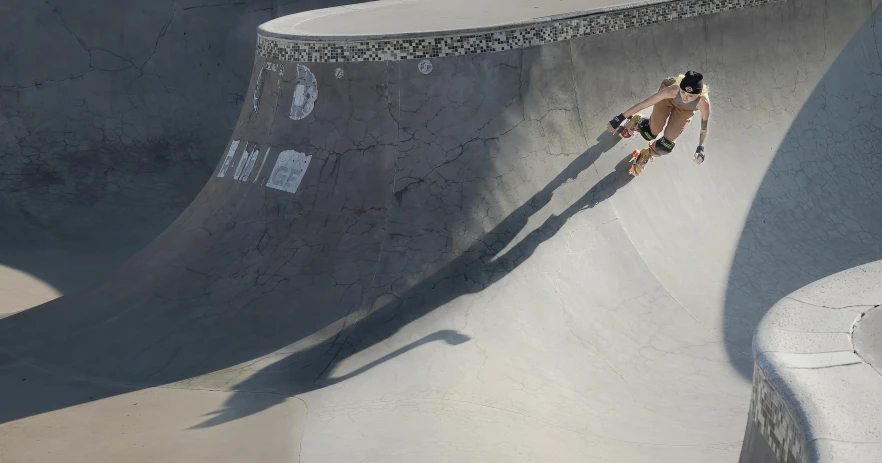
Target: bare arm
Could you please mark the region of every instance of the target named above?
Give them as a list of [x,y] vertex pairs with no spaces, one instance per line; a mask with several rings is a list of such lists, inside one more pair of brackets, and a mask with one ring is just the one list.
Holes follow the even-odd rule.
[[622,114],[626,117],[630,117],[642,110],[654,105],[663,100],[669,98],[673,98],[678,89],[677,85],[672,85],[661,90],[649,97],[629,108]]
[[711,114],[711,105],[709,100],[705,99],[703,104],[699,104],[699,109],[701,113],[701,127],[699,135],[699,141],[698,146],[703,147],[708,135],[709,131],[709,121]]

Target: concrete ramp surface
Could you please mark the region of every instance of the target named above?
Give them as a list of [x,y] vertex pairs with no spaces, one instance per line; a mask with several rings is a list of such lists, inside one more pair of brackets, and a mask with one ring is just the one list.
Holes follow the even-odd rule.
[[[882,14],[873,0],[789,0],[506,51],[432,58],[430,69],[419,60],[296,62],[257,56],[236,128],[203,190],[169,228],[100,284],[0,319],[0,462],[85,461],[364,461],[733,462],[739,459],[751,394],[753,329],[768,308],[797,288],[841,270],[882,258],[882,50]],[[663,79],[691,69],[703,71],[713,105],[706,162],[693,164],[699,122],[693,119],[671,155],[653,161],[638,179],[627,175],[627,158],[645,142],[619,139],[606,131],[607,120],[656,91]]]

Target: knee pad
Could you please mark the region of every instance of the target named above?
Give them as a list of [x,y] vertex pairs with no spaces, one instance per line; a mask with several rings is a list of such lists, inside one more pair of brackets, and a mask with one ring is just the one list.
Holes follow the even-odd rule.
[[656,151],[662,154],[667,154],[671,153],[674,148],[675,143],[669,140],[665,137],[661,137],[661,138],[657,140],[655,145]]
[[651,134],[650,128],[649,119],[643,119],[639,124],[639,131],[641,135],[646,141],[651,141],[656,138],[656,134]]

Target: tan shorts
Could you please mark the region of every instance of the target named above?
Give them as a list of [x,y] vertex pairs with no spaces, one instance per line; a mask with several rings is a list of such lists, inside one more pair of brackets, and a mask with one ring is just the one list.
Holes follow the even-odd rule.
[[[664,137],[668,140],[673,142],[680,135],[691,120],[695,110],[684,108],[675,103],[673,99],[666,99],[654,104],[650,119],[650,129],[653,134],[660,134],[664,127]],[[662,81],[659,90],[661,90],[676,83],[676,79],[672,76]],[[667,120],[667,127],[664,126]]]

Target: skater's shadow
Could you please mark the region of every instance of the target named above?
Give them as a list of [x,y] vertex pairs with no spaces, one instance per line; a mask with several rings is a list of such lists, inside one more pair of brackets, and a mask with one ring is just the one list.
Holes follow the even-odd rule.
[[[207,428],[260,412],[293,396],[341,383],[428,343],[438,341],[454,346],[470,341],[469,337],[453,330],[442,330],[417,340],[339,376],[334,376],[335,367],[355,355],[391,338],[402,328],[438,308],[464,295],[478,293],[486,289],[529,259],[541,244],[557,234],[569,219],[581,211],[591,208],[610,197],[634,178],[628,174],[630,154],[622,158],[611,172],[599,180],[560,214],[552,214],[540,225],[522,236],[530,218],[548,204],[559,187],[574,180],[595,163],[602,153],[607,152],[621,140],[616,136],[604,131],[597,139],[598,143],[574,160],[550,182],[448,264],[397,295],[395,300],[384,304],[330,339],[290,355],[264,368],[234,387],[237,392],[225,402],[224,408],[213,413],[212,417],[193,428]],[[247,391],[264,391],[273,384],[285,384],[287,389],[274,396],[275,400],[255,402]]]
[[616,191],[631,182],[635,177],[629,174],[628,170],[631,165],[632,156],[628,154],[617,163],[614,170],[601,179],[581,197],[560,214],[553,214],[546,219],[544,223],[532,231],[520,242],[509,251],[496,259],[503,260],[515,260],[520,264],[533,254],[541,244],[557,234],[561,230],[568,220],[581,211],[592,208],[598,204],[612,197]]

